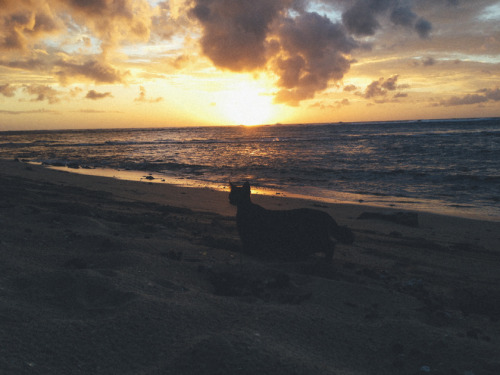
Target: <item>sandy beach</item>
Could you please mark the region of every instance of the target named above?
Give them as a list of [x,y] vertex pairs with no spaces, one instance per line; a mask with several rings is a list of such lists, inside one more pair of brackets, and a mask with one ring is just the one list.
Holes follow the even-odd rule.
[[424,213],[401,212],[361,205],[338,205],[271,196],[253,196],[254,202],[271,209],[314,207],[329,212],[339,224],[351,227],[357,237],[353,245],[338,245],[332,265],[325,265],[318,256],[305,262],[264,262],[241,254],[235,221],[236,209],[228,203],[228,192],[120,180],[63,172],[14,161],[0,161],[0,374],[397,374],[500,375],[500,222],[475,220]]

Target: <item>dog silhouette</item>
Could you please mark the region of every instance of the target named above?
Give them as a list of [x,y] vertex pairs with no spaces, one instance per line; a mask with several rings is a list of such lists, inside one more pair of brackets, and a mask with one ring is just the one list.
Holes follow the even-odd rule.
[[241,240],[244,253],[264,259],[303,260],[316,253],[324,253],[326,262],[332,262],[336,242],[332,238],[342,243],[351,244],[354,240],[354,235],[349,228],[338,225],[334,219],[327,213],[318,209],[305,208],[286,210],[269,210],[251,202],[251,188],[249,183],[245,182],[242,187],[230,184],[229,202],[237,207],[236,219],[238,232]]

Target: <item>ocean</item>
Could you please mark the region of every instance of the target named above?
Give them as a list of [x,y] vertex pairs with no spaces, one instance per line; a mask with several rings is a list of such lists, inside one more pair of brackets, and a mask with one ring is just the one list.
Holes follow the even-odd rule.
[[226,190],[229,182],[250,181],[256,193],[315,199],[319,201],[362,204],[481,218],[500,221],[500,118],[490,119],[433,120],[388,122],[282,125],[247,127],[241,126],[76,130],[0,132],[0,158],[7,159],[15,158],[80,173],[97,174],[141,180],[145,182],[164,182]]

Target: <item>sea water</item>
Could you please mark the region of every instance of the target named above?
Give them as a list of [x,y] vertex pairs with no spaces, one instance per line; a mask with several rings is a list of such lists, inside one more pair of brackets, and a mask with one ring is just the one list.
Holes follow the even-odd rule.
[[318,200],[383,206],[500,220],[500,119],[469,119],[465,120],[435,120],[392,122],[282,125],[247,127],[241,126],[75,130],[8,132],[0,132],[0,158],[7,159],[18,158],[22,160],[64,167],[69,171],[110,174],[118,177],[133,178],[137,176],[148,182],[173,182],[188,186],[203,186],[226,190],[229,181],[238,182],[249,180],[256,190],[264,193],[306,197]]

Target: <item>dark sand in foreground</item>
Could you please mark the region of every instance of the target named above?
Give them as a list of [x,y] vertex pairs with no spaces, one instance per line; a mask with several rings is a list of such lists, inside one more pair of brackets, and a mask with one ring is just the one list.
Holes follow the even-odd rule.
[[263,262],[240,254],[234,218],[236,209],[228,204],[227,193],[143,182],[132,182],[60,172],[18,162],[0,161],[0,374],[439,374],[500,375],[500,222],[481,221],[419,213],[417,226],[413,214],[394,216],[392,211],[363,206],[332,205],[275,197],[254,196],[254,201],[268,208],[316,207],[328,211],[341,225],[349,225],[357,235],[354,245],[338,245],[331,267],[316,259],[301,263]]

